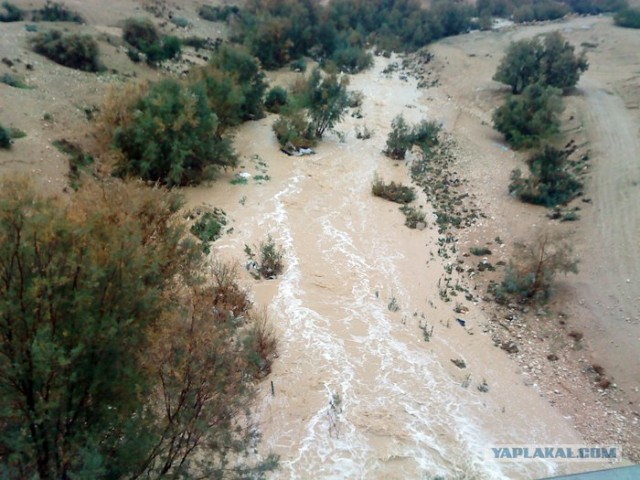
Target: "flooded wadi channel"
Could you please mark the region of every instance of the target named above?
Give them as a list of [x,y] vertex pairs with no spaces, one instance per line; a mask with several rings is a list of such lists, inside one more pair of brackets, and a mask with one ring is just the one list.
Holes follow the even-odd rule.
[[[241,170],[254,175],[268,175],[268,181],[249,178],[246,184],[230,184],[235,172],[229,172],[212,186],[188,190],[189,206],[209,205],[221,208],[228,214],[230,231],[214,244],[214,255],[245,264],[244,245],[256,245],[269,234],[284,248],[286,267],[279,279],[256,281],[242,274],[258,305],[266,307],[279,339],[279,355],[271,375],[261,385],[255,412],[263,435],[261,451],[280,454],[279,478],[531,478],[580,469],[577,464],[551,462],[509,463],[492,460],[490,446],[509,444],[580,444],[581,435],[530,386],[525,386],[510,359],[483,333],[484,313],[469,302],[464,327],[457,322],[451,304],[440,300],[438,286],[446,263],[436,255],[438,236],[431,212],[427,230],[409,230],[397,205],[371,195],[371,183],[376,174],[385,179],[409,183],[408,165],[395,163],[382,154],[392,119],[401,112],[410,123],[423,119],[442,121],[446,128],[453,111],[446,96],[437,89],[419,90],[415,80],[382,73],[390,59],[376,58],[375,68],[351,78],[349,89],[363,92],[362,119],[348,117],[336,128],[341,134],[328,133],[312,156],[290,157],[279,151],[271,129],[273,116],[242,126],[234,140],[241,157]],[[370,140],[359,140],[354,132],[365,125],[375,133]],[[467,368],[459,369],[451,360],[463,359]],[[420,197],[423,208],[429,213],[431,207]]]

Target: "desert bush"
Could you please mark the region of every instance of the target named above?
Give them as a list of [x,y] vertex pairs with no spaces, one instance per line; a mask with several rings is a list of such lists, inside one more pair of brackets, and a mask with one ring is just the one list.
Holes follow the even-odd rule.
[[400,210],[405,216],[405,226],[412,229],[416,229],[421,223],[424,227],[427,225],[426,218],[426,214],[420,209],[412,206],[406,205],[400,206]]
[[637,29],[640,28],[640,8],[628,8],[618,12],[614,17],[614,23],[619,26],[629,28],[633,28]]
[[471,247],[469,252],[473,255],[478,256],[482,256],[491,255],[492,253],[490,249],[486,247]]
[[30,88],[22,79],[10,73],[7,73],[0,75],[0,82],[15,88],[26,89]]
[[247,349],[251,354],[248,361],[253,368],[255,377],[262,378],[270,373],[274,358],[277,353],[277,339],[273,327],[268,318],[265,310],[258,312],[252,312],[249,317],[249,322],[247,340]]
[[310,148],[316,145],[317,141],[313,131],[310,128],[302,110],[297,110],[292,112],[287,112],[279,117],[274,123],[272,127],[278,142],[282,148],[293,146],[295,149],[306,148]]
[[162,36],[157,29],[151,20],[147,18],[130,18],[124,21],[123,30],[123,39],[132,46],[146,55],[148,64],[154,65],[162,61],[176,58],[181,53],[181,42],[176,36]]
[[494,128],[504,134],[506,141],[515,149],[523,149],[536,147],[544,140],[557,133],[559,128],[559,114],[563,108],[560,90],[538,84],[533,84],[526,87],[521,95],[510,95],[502,106],[495,110],[493,117]]
[[509,193],[515,196],[524,202],[551,207],[565,204],[575,197],[582,187],[582,183],[569,171],[567,159],[568,153],[546,145],[541,151],[534,154],[527,160],[530,172],[528,177],[523,177],[519,169],[514,170],[511,175],[511,182],[509,186]]
[[547,231],[537,232],[534,240],[530,244],[516,243],[512,258],[507,267],[502,282],[494,287],[494,293],[498,302],[506,302],[511,297],[516,297],[523,302],[533,302],[547,300],[551,292],[555,276],[559,273],[577,273],[578,262],[573,256],[573,250],[570,244],[561,236],[552,234]]
[[262,241],[257,248],[257,255],[249,246],[245,244],[245,252],[249,260],[250,268],[250,272],[255,271],[258,277],[269,279],[273,279],[283,272],[284,268],[284,251],[273,239],[271,235],[268,235],[266,240]]
[[211,211],[206,212],[194,223],[190,229],[190,232],[198,238],[202,243],[203,251],[208,254],[210,251],[210,243],[216,240],[222,235],[222,231],[227,222],[225,212],[220,209],[216,208]]
[[386,146],[384,153],[391,158],[400,160],[405,158],[406,152],[416,144],[424,151],[438,144],[438,137],[441,127],[437,122],[424,120],[412,127],[407,124],[402,115],[398,115],[392,122],[392,129],[388,136]]
[[574,47],[564,39],[560,33],[554,32],[546,36],[542,42],[538,39],[524,40],[511,43],[496,72],[492,79],[511,86],[513,94],[519,94],[528,86],[536,83],[561,89],[565,89],[575,86],[581,74],[588,69],[588,65],[584,52],[576,56],[574,52]]
[[83,17],[79,14],[71,10],[62,3],[60,2],[54,2],[50,0],[47,0],[45,6],[32,12],[32,20],[35,21],[62,22],[66,22],[83,23],[84,21]]
[[0,125],[0,148],[5,149],[10,149],[12,144],[12,138],[10,130]]
[[232,6],[227,5],[221,6],[202,5],[198,11],[198,15],[205,20],[216,22],[222,22],[227,21],[230,17],[234,15],[238,15],[240,11],[238,7],[234,5]]
[[341,48],[335,51],[330,58],[339,70],[351,74],[355,74],[363,71],[369,68],[373,65],[373,55],[360,47],[348,46],[347,47]]
[[241,47],[225,45],[219,48],[206,67],[194,70],[190,81],[201,83],[204,88],[211,108],[218,117],[221,130],[237,125],[244,121],[259,119],[263,117],[264,97],[267,87],[265,77],[258,62]]
[[388,136],[384,153],[391,158],[396,159],[405,159],[406,151],[411,148],[412,144],[410,127],[406,122],[403,116],[399,114],[392,122],[392,129]]
[[50,30],[46,32],[40,33],[32,40],[32,47],[35,52],[44,56],[61,65],[80,70],[90,72],[96,72],[103,69],[98,59],[99,51],[97,42],[91,37],[87,35],[69,34],[64,34],[58,30]]
[[23,10],[7,1],[4,1],[0,6],[0,22],[14,22],[21,21],[25,18],[25,13]]
[[155,84],[140,98],[127,107],[132,112],[116,120],[115,129],[113,133],[113,144],[121,153],[121,159],[115,173],[124,176],[136,176],[146,180],[157,181],[169,185],[182,185],[193,184],[212,177],[217,167],[232,167],[236,165],[237,159],[228,139],[216,135],[218,121],[215,114],[211,111],[203,88],[199,85],[185,86],[174,80],[167,79]]
[[183,17],[172,17],[170,22],[180,28],[187,28],[191,26],[191,22],[187,19]]
[[271,88],[267,94],[264,102],[266,110],[273,113],[279,113],[281,108],[287,104],[288,100],[288,95],[287,91],[283,88],[279,86],[274,86],[276,87]]
[[372,191],[373,195],[398,203],[407,204],[415,200],[416,196],[413,188],[394,182],[386,183],[380,178],[376,176],[372,184]]
[[296,59],[291,62],[289,66],[290,70],[298,72],[305,72],[307,67],[307,63],[305,59],[301,57],[297,59]]
[[519,23],[524,22],[553,20],[563,17],[571,11],[570,7],[566,4],[558,1],[548,0],[541,1],[536,1],[526,5],[522,5],[516,8],[513,12],[513,20]]
[[569,4],[576,13],[585,14],[597,14],[622,10],[628,7],[628,3],[627,0],[568,0]]

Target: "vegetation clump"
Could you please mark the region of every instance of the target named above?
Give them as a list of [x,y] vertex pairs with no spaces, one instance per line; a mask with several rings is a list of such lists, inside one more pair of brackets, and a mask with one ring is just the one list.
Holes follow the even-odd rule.
[[502,283],[493,285],[493,292],[498,303],[506,303],[510,297],[515,297],[523,303],[529,302],[546,301],[550,295],[555,277],[558,273],[577,273],[578,262],[573,256],[573,250],[570,244],[559,236],[544,231],[538,233],[531,244],[517,243],[512,259],[507,266]]
[[272,113],[279,113],[282,108],[288,103],[288,95],[287,90],[279,86],[275,86],[269,90],[265,98],[264,104],[266,110]]
[[582,184],[569,169],[568,158],[568,152],[557,149],[551,146],[545,146],[542,150],[532,155],[527,161],[529,169],[529,177],[523,177],[520,169],[514,170],[511,175],[511,182],[509,186],[509,193],[515,196],[524,202],[551,207],[559,205],[564,205],[574,198],[582,187]]
[[15,22],[22,21],[25,17],[25,12],[18,7],[7,1],[3,1],[0,5],[0,22]]
[[165,60],[169,60],[178,57],[181,51],[181,42],[177,37],[171,36],[162,36],[157,29],[151,20],[147,18],[128,18],[123,25],[123,39],[129,44],[145,55],[148,63],[154,65]]
[[254,379],[268,373],[276,342],[264,318],[252,311],[250,302],[239,287],[233,269],[205,271],[200,249],[185,236],[185,227],[177,215],[182,202],[176,194],[159,189],[148,189],[113,181],[106,186],[90,183],[66,198],[43,198],[25,181],[5,180],[0,191],[0,260],[6,279],[0,292],[0,388],[4,404],[0,412],[0,448],[3,453],[3,475],[9,478],[159,478],[163,476],[222,478],[261,478],[278,464],[274,455],[255,462],[247,456],[254,451],[259,437],[249,413],[254,397]]
[[225,211],[215,208],[211,211],[206,212],[190,227],[190,232],[198,238],[202,243],[203,251],[208,254],[210,251],[210,243],[216,240],[222,235],[222,231],[227,222]]
[[87,35],[71,34],[65,34],[58,30],[53,29],[46,32],[40,33],[32,40],[32,47],[35,52],[44,56],[61,65],[80,70],[90,72],[96,72],[104,69],[98,60],[99,50],[97,42],[91,37]]
[[415,200],[416,196],[414,189],[410,187],[394,182],[386,183],[380,178],[376,176],[372,184],[372,195],[389,200],[396,203],[407,204]]
[[511,43],[494,76],[494,80],[511,86],[513,94],[519,94],[530,85],[539,84],[564,90],[576,85],[581,74],[589,68],[584,52],[576,56],[572,45],[565,40],[559,32],[554,32],[545,36],[544,41],[538,39],[524,40]]
[[8,150],[11,148],[12,142],[12,137],[10,129],[8,129],[0,125],[0,148]]
[[614,17],[614,23],[619,26],[629,28],[640,29],[640,8],[628,8],[618,12]]
[[401,205],[400,210],[405,216],[405,226],[411,229],[422,229],[427,227],[426,219],[426,214],[421,209],[408,205]]
[[31,88],[20,78],[10,73],[5,73],[0,76],[0,82],[12,87],[16,88],[25,89]]
[[509,95],[504,104],[494,111],[493,118],[494,128],[504,134],[506,141],[515,149],[525,149],[539,146],[543,141],[559,132],[559,115],[563,108],[560,90],[537,83],[526,87],[520,95]]
[[257,249],[257,255],[249,246],[245,244],[245,252],[249,260],[247,264],[247,268],[252,275],[256,278],[274,279],[284,271],[284,251],[274,240],[271,235],[268,235],[266,240],[261,242]]
[[33,11],[31,17],[32,21],[61,22],[83,23],[84,21],[83,17],[78,13],[73,11],[61,2],[54,2],[50,0],[47,0],[46,4],[41,8]]
[[238,161],[228,139],[216,135],[219,120],[210,107],[204,88],[200,85],[184,85],[176,80],[166,79],[152,86],[129,106],[124,114],[120,116],[113,132],[113,144],[120,153],[116,173],[121,176],[134,176],[154,182],[158,181],[169,186],[195,184],[212,177],[218,167],[234,167]]
[[65,139],[53,141],[53,145],[59,150],[69,156],[69,171],[68,176],[72,189],[77,190],[81,185],[81,179],[82,175],[88,168],[94,164],[94,159],[91,155],[84,152],[80,146]]
[[392,129],[388,136],[384,153],[388,156],[393,159],[401,160],[405,158],[406,152],[414,146],[418,146],[421,150],[426,151],[438,144],[438,135],[441,129],[440,125],[433,121],[429,121],[423,120],[412,127],[407,124],[403,116],[399,114],[392,122]]

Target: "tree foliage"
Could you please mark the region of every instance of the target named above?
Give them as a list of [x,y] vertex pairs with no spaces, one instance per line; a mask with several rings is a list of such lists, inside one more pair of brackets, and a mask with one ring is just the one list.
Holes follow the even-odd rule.
[[384,153],[391,158],[399,160],[404,159],[407,151],[416,145],[424,151],[438,144],[438,135],[442,127],[434,121],[423,120],[417,124],[413,126],[408,125],[401,114],[392,120],[391,131],[388,136]]
[[614,17],[614,21],[616,25],[623,27],[636,29],[640,28],[640,8],[627,8],[617,13]]
[[523,149],[536,147],[545,139],[558,132],[559,126],[559,115],[563,108],[560,90],[535,83],[526,87],[521,95],[510,95],[502,106],[495,110],[493,117],[494,128],[504,134],[506,141],[515,149]]
[[513,94],[517,94],[522,92],[527,86],[538,83],[562,89],[566,89],[576,85],[580,76],[588,67],[584,52],[576,56],[574,52],[574,47],[565,40],[559,32],[554,32],[544,37],[544,42],[538,39],[524,40],[511,43],[495,74],[493,79],[511,86]]
[[323,76],[319,69],[314,69],[309,78],[307,84],[305,103],[310,119],[310,126],[317,138],[321,138],[326,131],[333,128],[344,116],[349,105],[349,99],[347,91],[347,86],[348,82],[346,77],[339,79],[336,74]]
[[541,205],[548,207],[565,204],[573,198],[582,187],[581,182],[570,172],[567,158],[569,153],[557,149],[551,146],[545,146],[541,151],[534,154],[528,159],[529,177],[523,177],[521,172],[518,168],[512,172],[509,192],[525,202]]
[[211,177],[217,167],[235,166],[237,160],[228,140],[216,135],[218,124],[217,117],[210,107],[204,89],[199,85],[184,85],[177,81],[168,79],[151,86],[147,92],[128,107],[132,114],[122,120],[113,133],[113,144],[121,152],[121,158],[116,172],[122,176],[136,176],[146,180],[159,181],[170,186],[192,184]]
[[4,181],[0,194],[0,449],[3,460],[0,471],[3,478],[149,478],[193,476],[193,469],[210,478],[256,478],[275,465],[272,457],[253,463],[243,457],[259,438],[247,414],[252,393],[251,379],[267,369],[275,344],[263,321],[252,317],[249,300],[236,283],[232,270],[213,269],[213,282],[203,282],[200,248],[185,239],[185,229],[176,214],[182,202],[176,194],[115,183],[107,185],[89,185],[67,199],[40,197],[26,181]]

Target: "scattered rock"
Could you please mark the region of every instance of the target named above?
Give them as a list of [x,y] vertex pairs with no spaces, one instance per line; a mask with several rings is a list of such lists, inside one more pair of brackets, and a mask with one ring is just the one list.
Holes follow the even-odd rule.
[[555,361],[559,360],[559,357],[557,355],[553,354],[548,354],[546,358],[550,361]]
[[501,349],[505,350],[507,353],[511,354],[518,353],[519,349],[518,345],[514,342],[506,342],[501,344]]

